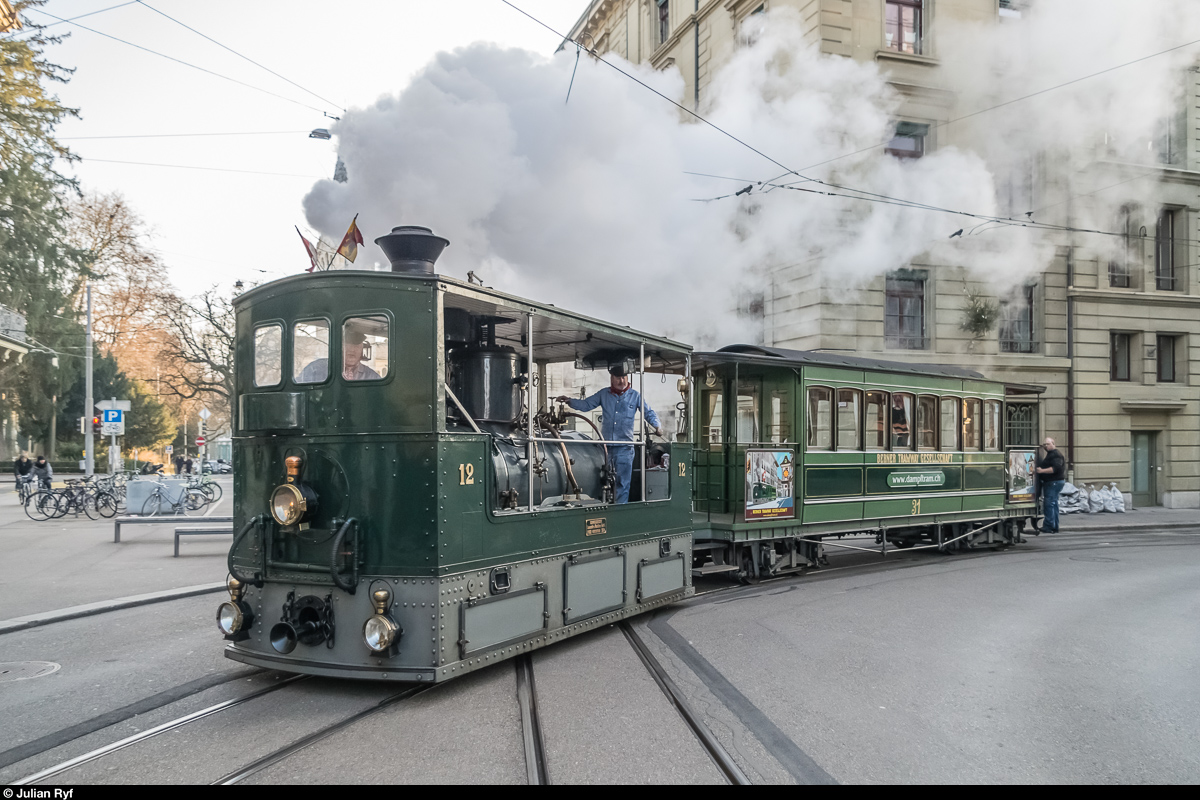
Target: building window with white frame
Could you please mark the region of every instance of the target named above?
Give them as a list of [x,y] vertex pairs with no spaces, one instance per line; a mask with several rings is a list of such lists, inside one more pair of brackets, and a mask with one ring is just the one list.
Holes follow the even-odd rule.
[[1178,346],[1181,337],[1170,335],[1159,334],[1156,338],[1156,380],[1160,383],[1174,383],[1179,381],[1177,358],[1178,351],[1182,348]]
[[1159,215],[1156,227],[1156,254],[1155,269],[1156,289],[1160,291],[1175,291],[1181,288],[1176,271],[1176,254],[1178,243],[1178,236],[1182,228],[1180,217],[1182,212],[1176,209],[1163,208]]
[[670,35],[670,27],[669,8],[670,0],[656,0],[657,11],[658,15],[658,31],[659,35],[658,42],[660,45],[666,42]]
[[923,50],[923,28],[924,4],[923,0],[887,0],[885,11],[885,47],[890,50],[914,55],[921,54]]
[[887,347],[900,349],[923,350],[927,348],[927,340],[925,334],[925,310],[926,272],[915,270],[902,270],[887,276],[885,288],[885,343]]
[[1126,382],[1131,380],[1131,366],[1130,353],[1132,345],[1132,337],[1131,333],[1113,332],[1110,335],[1110,380]]
[[926,151],[926,142],[929,130],[929,125],[910,122],[898,122],[895,127],[895,132],[885,148],[887,154],[897,158],[906,159],[915,159],[923,157]]
[[1030,284],[1018,289],[1009,296],[1001,299],[1000,308],[999,342],[1001,352],[1014,353],[1032,353],[1036,351],[1037,345],[1035,338],[1034,315],[1035,287]]

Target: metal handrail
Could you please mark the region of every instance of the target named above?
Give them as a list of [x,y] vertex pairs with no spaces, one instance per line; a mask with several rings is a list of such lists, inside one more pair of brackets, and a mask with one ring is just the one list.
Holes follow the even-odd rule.
[[234,538],[227,559],[227,566],[230,575],[242,583],[249,583],[260,589],[263,585],[262,574],[258,573],[253,579],[247,578],[239,573],[234,564],[234,555],[239,545],[252,528],[256,527],[263,521],[264,515],[258,515],[249,520]]
[[[331,550],[329,571],[335,586],[351,594],[355,593],[358,581],[358,538],[359,526],[356,518],[351,517],[346,520],[339,529],[333,541]],[[353,524],[354,538],[351,548],[351,582],[347,584],[342,582],[338,562],[341,546],[348,531]]]

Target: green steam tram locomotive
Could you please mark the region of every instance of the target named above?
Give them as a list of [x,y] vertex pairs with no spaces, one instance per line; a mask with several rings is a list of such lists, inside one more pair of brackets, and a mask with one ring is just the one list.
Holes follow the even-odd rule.
[[[683,344],[435,274],[433,265],[449,242],[424,228],[401,227],[376,240],[391,262],[392,272],[341,271],[282,278],[237,298],[237,401],[234,440],[234,540],[228,556],[230,597],[216,611],[228,658],[259,666],[309,674],[413,682],[439,682],[693,595],[693,577],[716,572],[752,581],[820,565],[825,546],[846,546],[843,538],[873,534],[880,547],[947,549],[1015,544],[1037,511],[1030,464],[1036,450],[1039,387],[1004,385],[972,371],[740,345],[697,355]],[[628,503],[615,503],[611,449],[630,443],[604,440],[594,419],[553,401],[550,385],[593,386],[617,364],[632,375],[644,403],[651,389],[678,409],[670,442],[652,440],[640,424]]]
[[[616,363],[629,367],[639,388],[649,370],[688,386],[690,347],[434,274],[432,264],[449,243],[424,228],[402,227],[376,241],[391,260],[392,272],[338,271],[282,279],[245,293],[237,300],[237,425],[234,442],[235,537],[229,556],[231,599],[218,610],[218,626],[230,641],[226,656],[250,664],[312,674],[434,683],[691,595],[691,446],[685,441],[653,444],[639,435],[628,504],[615,505],[607,451],[626,442],[604,442],[590,419],[550,402],[546,390],[555,367],[604,375]],[[659,467],[645,468],[651,448]]]

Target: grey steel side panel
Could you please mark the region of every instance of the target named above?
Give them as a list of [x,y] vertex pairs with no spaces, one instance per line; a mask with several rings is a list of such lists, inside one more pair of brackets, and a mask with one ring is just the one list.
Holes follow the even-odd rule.
[[569,623],[622,607],[625,601],[625,559],[622,554],[614,553],[602,557],[567,563],[564,569],[565,580],[564,591],[564,622]]
[[462,636],[465,642],[462,648],[464,654],[490,648],[505,643],[520,640],[541,632],[546,626],[546,590],[542,588],[493,597],[475,604],[462,606]]
[[639,566],[637,602],[645,602],[658,596],[682,590],[685,585],[685,563],[681,553],[652,561],[643,561]]

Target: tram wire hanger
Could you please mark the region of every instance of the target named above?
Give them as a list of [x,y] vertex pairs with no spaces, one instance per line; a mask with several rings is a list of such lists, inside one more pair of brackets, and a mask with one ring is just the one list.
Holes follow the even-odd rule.
[[[600,53],[554,28],[508,0],[500,1],[537,24],[613,69],[702,123],[784,170],[782,174],[767,181],[749,181],[749,185],[735,193],[696,201],[707,202],[749,194],[755,186],[768,187],[768,192],[776,188],[917,208],[962,216],[1011,226],[1122,237],[1124,233],[1038,223],[1032,220],[1033,211],[1026,212],[1026,220],[944,208],[828,182],[806,176],[784,164],[709,120],[697,112],[684,106],[603,57]],[[1200,43],[1197,39],[1012,99],[936,124],[939,128],[1160,56]],[[886,146],[890,140],[804,167],[805,171],[865,152]],[[796,184],[810,182],[857,195],[842,195],[832,192],[800,188]],[[776,181],[793,174],[802,180],[783,184]],[[716,178],[745,182],[745,179],[729,178],[725,176],[707,175]],[[705,176],[701,173],[688,172],[687,174]],[[960,230],[949,238],[960,235]]]

